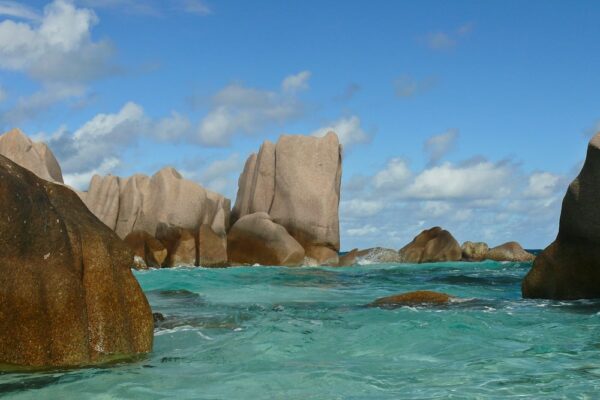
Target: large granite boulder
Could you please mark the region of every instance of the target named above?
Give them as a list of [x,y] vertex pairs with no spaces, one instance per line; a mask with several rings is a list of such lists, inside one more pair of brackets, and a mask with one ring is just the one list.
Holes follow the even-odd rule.
[[227,265],[227,238],[224,232],[220,233],[215,232],[208,224],[202,224],[199,229],[198,234],[198,239],[197,243],[198,249],[198,256],[197,265],[205,267],[222,267]]
[[229,262],[236,264],[256,264],[275,266],[279,265],[286,266],[293,266],[300,265],[304,260],[305,252],[302,246],[288,233],[284,227],[272,221],[271,217],[265,212],[252,213],[237,220],[230,230],[227,237],[227,249]]
[[42,179],[0,155],[0,274],[0,364],[3,368],[20,367],[42,368],[47,367],[72,367],[95,364],[126,358],[151,351],[153,338],[153,320],[149,305],[139,285],[130,270],[134,255],[121,240],[92,214],[73,191],[66,187]]
[[162,243],[153,236],[143,231],[134,231],[127,235],[124,240],[137,258],[137,263],[134,264],[137,269],[156,268],[160,268],[167,258],[167,249]]
[[497,261],[524,262],[531,262],[535,259],[534,255],[525,251],[519,243],[515,242],[508,242],[490,249],[486,255],[486,259]]
[[13,129],[1,135],[0,136],[0,154],[8,158],[22,167],[28,169],[39,177],[46,180],[56,182],[63,183],[63,178],[60,166],[53,154],[46,144],[41,142],[35,142],[28,138],[20,129]]
[[413,241],[401,249],[399,253],[401,261],[407,263],[424,263],[433,262],[456,261],[461,260],[462,252],[461,247],[454,237],[447,231],[439,227],[435,227],[430,229],[422,231],[419,235],[414,238]]
[[571,183],[563,200],[558,234],[556,240],[540,254],[536,258],[531,269],[522,283],[522,293],[524,297],[533,298],[567,299],[600,298],[600,132],[592,138],[588,146],[586,160],[578,177]]
[[208,224],[215,232],[224,235],[229,223],[230,204],[229,200],[218,194],[207,190],[195,182],[185,179],[173,168],[164,168],[151,177],[139,174],[128,178],[123,178],[112,176],[93,176],[88,192],[79,194],[91,211],[103,222],[123,238],[133,231],[143,231],[156,236],[159,225],[186,229],[196,232],[202,224]]
[[463,260],[470,261],[480,261],[486,259],[489,250],[489,246],[483,242],[477,242],[465,241],[461,247],[462,251],[462,256]]
[[248,159],[239,180],[239,187],[235,205],[232,212],[232,223],[243,216],[259,212],[267,212],[274,222],[284,227],[305,249],[306,256],[318,264],[337,265],[340,242],[338,213],[340,196],[341,172],[341,147],[336,134],[332,132],[321,138],[298,135],[283,135],[276,144],[267,141],[262,145],[258,154],[252,154]]
[[167,249],[167,256],[163,264],[164,267],[172,267],[183,266],[192,267],[197,265],[197,255],[196,236],[193,231],[182,228],[169,226],[165,224],[160,224],[157,230],[156,237]]

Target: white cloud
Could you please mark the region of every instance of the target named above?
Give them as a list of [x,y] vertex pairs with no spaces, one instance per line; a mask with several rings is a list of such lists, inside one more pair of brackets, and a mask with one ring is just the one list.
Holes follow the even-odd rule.
[[411,76],[406,74],[397,78],[394,82],[394,86],[395,92],[398,97],[402,97],[406,98],[415,96],[426,92],[435,86],[437,80],[433,77],[429,77],[422,80],[418,80]]
[[365,217],[372,216],[376,214],[381,211],[384,207],[384,203],[380,201],[375,200],[354,199],[350,200],[345,200],[341,202],[340,207],[344,215],[350,216]]
[[48,82],[80,82],[104,76],[114,71],[114,67],[108,64],[112,53],[112,48],[108,42],[91,40],[91,28],[98,23],[98,18],[92,10],[76,8],[72,2],[67,0],[55,0],[44,8],[43,16],[39,24],[24,22],[18,22],[8,19],[0,22],[0,68],[29,74],[33,78]]
[[212,12],[211,8],[207,5],[205,1],[199,0],[181,0],[181,9],[186,12],[192,14],[200,15],[201,16],[205,16],[211,14]]
[[120,165],[120,161],[116,158],[112,157],[102,161],[102,163],[96,168],[80,173],[68,173],[64,175],[64,180],[66,184],[79,190],[84,191],[88,189],[91,178],[95,175],[105,175],[111,173]]
[[0,15],[4,15],[9,17],[20,18],[30,20],[39,20],[40,16],[37,11],[23,4],[13,1],[0,1]]
[[305,90],[309,88],[308,82],[311,76],[311,72],[306,70],[300,72],[297,74],[288,76],[283,80],[282,85],[282,89],[284,92],[293,93]]
[[411,177],[412,174],[406,162],[399,158],[394,158],[389,160],[385,168],[375,174],[373,181],[374,187],[378,189],[391,190],[401,190]]
[[245,87],[239,84],[230,84],[212,97],[212,108],[206,116],[201,121],[197,131],[197,138],[203,145],[219,147],[228,146],[232,137],[237,134],[251,135],[277,125],[282,125],[283,123],[298,117],[303,113],[303,104],[291,93],[282,93]]
[[98,8],[111,9],[120,12],[140,16],[161,17],[172,11],[186,13],[201,16],[206,16],[212,14],[212,9],[204,0],[173,0],[169,1],[157,0],[79,0],[83,5],[94,8]]
[[437,135],[432,136],[425,141],[424,146],[424,150],[428,153],[429,157],[429,164],[435,164],[453,148],[457,140],[459,133],[457,129],[450,129],[445,132]]
[[527,196],[536,198],[540,198],[549,197],[556,193],[558,185],[561,179],[560,176],[552,174],[548,172],[537,172],[532,174],[529,178],[528,185],[524,193]]
[[357,228],[352,228],[346,229],[346,233],[350,236],[358,237],[363,236],[371,235],[379,232],[379,229],[371,225],[367,225]]
[[456,39],[451,38],[449,34],[442,32],[436,32],[428,34],[427,39],[427,43],[430,48],[437,50],[443,50],[453,48],[456,44]]
[[191,132],[192,125],[188,118],[177,112],[173,111],[170,116],[160,119],[156,124],[153,130],[155,133],[154,137],[164,141],[176,140],[186,136]]
[[473,164],[458,166],[448,163],[425,170],[416,176],[413,182],[406,190],[406,195],[411,198],[422,199],[472,199],[508,196],[511,192],[514,175],[512,166],[506,163],[494,163],[487,161],[481,161]]
[[342,118],[334,122],[311,133],[312,136],[323,137],[330,131],[336,132],[341,143],[345,148],[354,144],[369,142],[370,137],[362,128],[360,118],[356,116],[351,116],[349,117]]

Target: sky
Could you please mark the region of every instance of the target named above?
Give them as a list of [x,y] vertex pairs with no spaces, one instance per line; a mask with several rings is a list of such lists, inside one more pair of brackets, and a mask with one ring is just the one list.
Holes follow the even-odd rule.
[[441,226],[451,231],[459,241],[485,241],[494,246],[515,239],[528,248],[543,248],[556,237],[561,201],[568,184],[580,171],[589,138],[600,129],[600,1],[409,1],[151,0],[88,0],[20,1],[0,0],[0,132],[19,127],[30,136],[48,143],[61,164],[66,183],[84,191],[94,174],[130,175],[136,173],[152,174],[165,166],[174,166],[185,176],[234,200],[244,161],[266,139],[274,141],[282,134],[320,135],[333,128],[344,145],[342,192],[340,207],[342,249],[377,246],[400,248],[426,227]]

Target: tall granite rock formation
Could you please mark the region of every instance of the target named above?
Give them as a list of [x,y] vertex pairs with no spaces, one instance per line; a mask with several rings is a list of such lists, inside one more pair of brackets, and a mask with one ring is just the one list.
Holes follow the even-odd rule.
[[341,147],[337,135],[330,131],[326,136],[321,138],[298,135],[282,135],[276,144],[265,141],[257,154],[252,154],[248,159],[239,180],[238,194],[231,218],[232,223],[247,215],[262,212],[267,213],[274,223],[283,226],[292,237],[304,248],[306,256],[321,264],[337,264],[340,245],[339,222],[339,208],[342,165]]
[[153,338],[153,320],[149,305],[139,285],[130,270],[133,254],[125,244],[90,212],[75,193],[65,186],[48,182],[0,155],[0,269],[0,364],[2,368],[23,367],[39,368],[50,367],[71,367],[95,364],[133,356],[151,351]]
[[49,181],[63,183],[63,178],[60,166],[57,161],[52,152],[45,143],[33,141],[29,138],[20,130],[15,128],[1,135],[0,136],[0,155],[3,155],[22,167],[31,171],[39,177]]
[[586,159],[580,174],[570,185],[563,200],[558,235],[555,241],[540,254],[536,258],[531,269],[522,283],[522,295],[527,298],[571,299],[590,298],[600,298],[600,132],[589,141]]
[[159,225],[196,230],[204,223],[209,225],[216,233],[224,235],[228,224],[230,204],[229,200],[218,194],[207,190],[194,182],[183,178],[175,169],[169,167],[162,169],[151,177],[139,174],[128,178],[109,176],[101,177],[97,175],[92,178],[88,191],[80,194],[85,203],[98,218],[123,238],[133,231],[145,231],[155,236]]

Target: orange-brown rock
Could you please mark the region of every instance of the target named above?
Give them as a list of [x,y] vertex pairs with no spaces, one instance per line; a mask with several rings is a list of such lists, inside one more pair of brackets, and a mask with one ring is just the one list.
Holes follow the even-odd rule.
[[166,259],[167,257],[167,250],[162,243],[151,235],[144,231],[135,231],[127,235],[124,240],[127,245],[131,248],[135,255],[144,261],[145,268],[160,268]]
[[196,239],[194,233],[187,229],[176,227],[170,227],[164,224],[158,225],[156,237],[164,246],[167,250],[167,257],[163,263],[163,267],[190,266],[195,266],[197,261],[197,256]]
[[4,157],[0,156],[0,274],[0,364],[7,368],[19,366],[34,368],[57,367],[71,367],[96,364],[152,351],[153,323],[150,307],[130,268],[134,256],[128,247],[90,212],[75,193],[66,187],[45,181]]
[[215,267],[226,266],[227,262],[227,237],[223,234],[218,234],[212,230],[212,228],[207,224],[202,224],[199,229],[198,236],[198,265],[206,267]]
[[273,222],[267,213],[261,212],[247,215],[237,220],[230,230],[227,237],[227,248],[229,261],[234,264],[249,264],[293,266],[301,265],[305,256],[304,248],[281,226]]
[[497,261],[524,262],[531,262],[535,259],[534,255],[525,251],[519,243],[515,242],[508,242],[498,246],[490,249],[486,255],[486,259]]
[[413,241],[401,249],[399,253],[401,261],[407,263],[423,263],[432,262],[455,261],[461,260],[462,252],[460,245],[452,235],[447,231],[439,227],[435,227],[430,229],[422,231],[419,235],[414,238]]
[[472,242],[468,241],[464,242],[461,248],[462,250],[462,259],[468,261],[480,261],[485,260],[488,254],[489,247],[486,243],[482,242]]
[[430,304],[447,304],[453,297],[444,293],[423,290],[421,291],[415,291],[386,297],[375,300],[370,306],[377,307],[410,306]]
[[591,139],[588,146],[586,160],[578,177],[571,183],[563,200],[558,235],[555,241],[536,257],[532,267],[522,283],[522,295],[527,298],[571,299],[592,298],[600,298],[600,132]]

